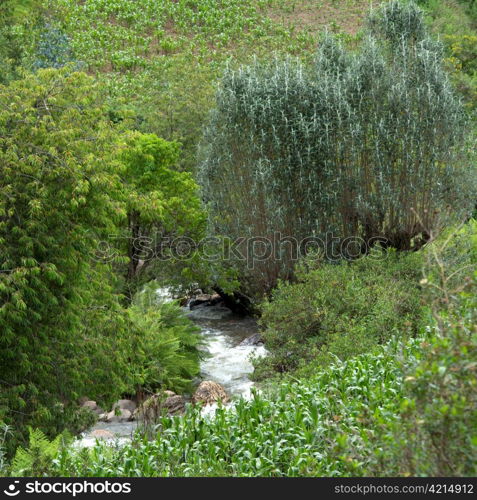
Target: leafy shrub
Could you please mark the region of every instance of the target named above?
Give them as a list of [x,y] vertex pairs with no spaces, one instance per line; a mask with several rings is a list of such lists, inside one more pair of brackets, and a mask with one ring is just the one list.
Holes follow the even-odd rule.
[[43,476],[52,468],[53,461],[59,453],[62,446],[64,446],[68,438],[66,435],[60,435],[50,441],[41,430],[29,428],[29,444],[27,449],[21,447],[17,449],[16,453],[11,465],[10,472],[12,476]]
[[474,109],[477,101],[477,66],[476,62],[477,56],[477,35],[469,34],[464,35],[445,35],[444,40],[448,48],[449,56],[448,60],[453,70],[453,78],[458,89],[465,99],[466,104],[469,108]]
[[398,412],[398,419],[388,425],[382,439],[384,444],[379,462],[370,470],[371,474],[385,470],[391,474],[446,476],[474,476],[477,471],[477,381],[475,374],[477,367],[477,224],[474,219],[457,231],[452,231],[427,249],[428,257],[428,275],[423,282],[428,300],[432,308],[434,318],[413,363],[403,365],[404,376],[403,393]]
[[[100,400],[119,396],[121,388],[124,318],[113,289],[114,279],[109,265],[97,265],[92,258],[102,234],[115,232],[115,224],[124,212],[116,197],[119,184],[114,156],[117,133],[106,119],[98,91],[88,76],[65,69],[59,70],[47,69],[0,87],[0,160],[2,164],[0,207],[0,418],[15,431],[8,444],[10,453],[25,435],[28,425],[41,429],[48,435],[57,435],[76,418],[77,399],[85,395]],[[114,345],[118,354],[113,364],[110,354]]]
[[40,35],[36,52],[36,57],[33,63],[33,68],[36,69],[53,67],[51,68],[61,68],[72,61],[72,55],[68,36],[55,26],[50,25],[46,25]]
[[332,264],[309,258],[297,270],[297,283],[280,283],[270,299],[263,304],[261,322],[264,328],[263,336],[270,355],[256,361],[255,377],[259,379],[276,373],[297,369],[300,365],[311,366],[309,370],[316,370],[318,366],[328,363],[336,357],[343,359],[372,350],[376,344],[385,342],[397,334],[406,337],[416,335],[423,321],[423,310],[420,300],[419,280],[422,276],[422,257],[417,253],[401,255],[393,251],[383,252],[374,251],[368,256],[355,261]]
[[[465,300],[458,312],[450,318],[443,318],[437,332],[427,339],[423,339],[422,350],[417,359],[416,365],[406,371],[403,397],[399,410],[399,419],[394,426],[390,426],[389,435],[393,437],[393,449],[389,446],[382,455],[380,467],[391,473],[410,475],[451,476],[462,476],[475,475],[477,459],[477,384],[475,375],[477,351],[476,305],[474,289],[472,300]],[[373,472],[378,472],[377,466]]]
[[199,375],[201,354],[199,348],[203,341],[198,327],[189,320],[175,303],[161,303],[157,301],[154,283],[150,285],[137,295],[133,304],[128,310],[130,325],[128,366],[130,391],[138,393],[156,392],[159,388],[172,390],[179,393],[190,390],[192,380]]
[[426,31],[420,10],[414,5],[389,2],[370,18],[367,37],[357,52],[347,52],[336,39],[328,36],[321,41],[314,67],[309,68],[291,60],[249,66],[227,72],[217,95],[217,103],[204,138],[200,179],[211,213],[211,227],[218,233],[233,238],[263,237],[271,241],[272,255],[280,255],[280,259],[256,259],[246,265],[236,258],[235,264],[243,271],[244,286],[250,294],[261,295],[274,287],[278,278],[288,279],[292,273],[294,260],[289,247],[275,243],[274,234],[301,239],[319,236],[324,242],[327,232],[338,238],[360,237],[369,242],[383,237],[389,246],[402,250],[420,247],[436,229],[439,218],[451,205],[460,216],[470,212],[473,183],[465,148],[466,122],[464,111],[442,67],[443,53],[441,45],[430,38]]

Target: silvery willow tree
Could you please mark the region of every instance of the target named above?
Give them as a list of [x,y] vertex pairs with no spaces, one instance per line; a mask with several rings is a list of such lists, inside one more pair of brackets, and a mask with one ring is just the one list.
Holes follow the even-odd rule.
[[[358,51],[349,52],[333,37],[326,35],[321,41],[314,66],[306,67],[294,60],[259,63],[226,72],[217,95],[217,103],[204,137],[199,175],[204,197],[210,208],[212,231],[230,237],[261,237],[277,242],[276,233],[299,240],[316,236],[326,243],[325,234],[331,234],[341,243],[347,238],[359,238],[363,241],[381,240],[399,250],[415,249],[422,245],[436,229],[439,220],[452,209],[454,216],[463,216],[469,205],[472,192],[466,148],[466,117],[442,67],[442,46],[427,34],[421,12],[415,5],[389,2],[369,16],[367,34]],[[282,242],[267,259],[257,258],[243,267],[244,283],[250,293],[259,294],[269,291],[280,277],[290,278],[293,268],[291,246]]]

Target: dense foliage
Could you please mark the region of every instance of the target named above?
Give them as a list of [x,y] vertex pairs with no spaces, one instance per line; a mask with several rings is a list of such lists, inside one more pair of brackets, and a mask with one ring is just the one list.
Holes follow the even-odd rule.
[[[474,0],[418,0],[388,1],[365,17],[368,0],[288,0],[47,0],[1,0],[0,5],[0,411],[0,475],[21,476],[464,476],[477,474],[477,224],[469,215],[475,201],[477,4]],[[118,445],[102,440],[93,448],[81,450],[75,437],[97,419],[81,402],[92,398],[105,410],[125,396],[139,402],[168,388],[187,400],[200,376],[205,339],[176,302],[163,302],[164,289],[188,293],[198,289],[219,291],[227,305],[242,311],[252,304],[259,314],[268,356],[253,361],[258,388],[250,400],[238,399],[212,413],[190,405],[183,416],[164,416],[145,425],[129,443]],[[234,238],[252,238],[235,248]]]
[[[95,476],[307,476],[391,476],[402,475],[457,476],[476,475],[477,390],[475,376],[477,347],[476,312],[476,226],[474,222],[464,230],[465,238],[453,236],[437,243],[428,252],[431,272],[422,284],[428,288],[427,303],[436,315],[416,338],[401,341],[397,335],[387,344],[343,362],[337,360],[323,371],[317,368],[313,376],[309,373],[298,381],[286,381],[274,387],[269,394],[255,394],[251,401],[238,400],[233,409],[219,408],[213,417],[203,417],[197,409],[189,408],[186,417],[165,417],[161,419],[158,433],[153,441],[139,437],[130,445],[111,447],[99,443],[92,449],[63,448],[48,470],[49,475]],[[444,285],[453,300],[447,300]]]
[[[146,150],[141,166],[143,186],[134,194],[132,180],[127,191],[122,186],[123,163],[117,157],[135,158],[135,149],[122,146],[118,128],[112,124],[91,78],[67,69],[43,70],[0,88],[0,159],[2,166],[0,181],[0,291],[1,365],[0,388],[0,420],[14,429],[8,444],[10,450],[27,434],[27,425],[40,428],[49,435],[56,435],[66,427],[76,432],[91,421],[91,415],[78,411],[78,400],[86,395],[108,406],[123,393],[135,393],[141,386],[146,390],[169,384],[175,388],[183,388],[196,375],[198,368],[197,338],[194,327],[173,306],[153,312],[140,309],[123,310],[117,293],[118,279],[110,265],[123,261],[121,255],[114,256],[113,262],[98,262],[97,255],[102,241],[118,237],[132,203],[137,204],[148,188],[145,179],[149,156]],[[185,173],[180,184],[173,171],[152,171],[161,182],[162,193],[156,191],[151,209],[169,211],[167,221],[179,231],[188,213],[197,210],[198,199],[180,212],[181,202],[167,189],[187,188],[192,195],[184,199],[190,202],[195,185]],[[162,146],[158,138],[147,138],[150,147]],[[134,163],[130,160],[124,176],[131,176]]]
[[339,240],[358,237],[368,244],[382,238],[386,245],[402,250],[417,248],[428,239],[449,205],[461,216],[470,210],[473,188],[466,151],[465,115],[442,67],[442,48],[426,32],[421,13],[415,6],[389,2],[370,18],[368,35],[358,52],[348,52],[335,38],[325,37],[321,42],[314,67],[309,68],[291,60],[264,65],[260,63],[227,72],[217,96],[217,104],[204,139],[204,156],[200,176],[205,198],[209,203],[213,230],[233,238],[267,238],[274,260],[249,257],[246,263],[237,259],[237,265],[243,269],[245,287],[252,295],[270,291],[279,277],[290,277],[295,259],[289,245],[276,243],[275,234],[300,241],[316,236],[328,254],[335,250],[326,240],[330,233]]
[[446,61],[451,73],[451,78],[464,99],[466,107],[474,113],[474,119],[477,100],[477,74],[475,64],[477,56],[477,3],[465,0],[455,2],[442,2],[435,0],[422,0],[418,3],[425,8],[434,32],[440,36],[446,47]]
[[[0,211],[1,264],[0,281],[1,305],[0,311],[1,337],[1,419],[25,432],[27,423],[55,432],[68,421],[71,402],[86,391],[98,396],[113,379],[120,388],[119,374],[112,360],[106,362],[106,352],[121,339],[121,320],[113,314],[117,304],[111,292],[108,267],[92,266],[90,257],[98,242],[92,228],[98,232],[111,230],[120,208],[107,193],[116,190],[117,180],[110,154],[114,145],[113,130],[103,118],[97,94],[90,78],[84,75],[46,70],[1,88],[0,149],[2,168],[0,183],[1,197]],[[102,372],[101,379],[93,381],[89,378],[97,363],[111,368],[110,374]],[[96,319],[94,328],[86,328],[83,318],[89,314]]]
[[131,326],[128,334],[130,339],[128,356],[129,390],[143,397],[144,394],[154,394],[159,388],[166,388],[180,393],[191,391],[191,381],[199,375],[199,362],[201,358],[201,351],[197,348],[203,344],[203,340],[199,333],[199,328],[183,315],[179,307],[174,303],[161,303],[156,293],[157,284],[152,282],[137,294],[132,305],[128,310]]
[[0,83],[4,84],[14,78],[18,77],[18,71],[21,66],[22,60],[25,54],[25,49],[30,46],[27,33],[31,33],[31,28],[35,25],[38,16],[39,2],[36,0],[3,0],[0,5],[0,61],[2,70],[0,74]]
[[[149,267],[157,261],[163,269],[165,261],[170,268],[174,263],[190,266],[190,262],[197,253],[197,247],[192,244],[188,250],[181,249],[181,242],[199,242],[204,235],[206,218],[198,194],[198,187],[189,173],[174,170],[179,158],[179,145],[157,137],[153,134],[133,134],[120,154],[120,160],[123,166],[122,175],[127,211],[127,227],[122,235],[125,241],[128,260],[125,294],[131,300]],[[178,265],[173,267],[176,274],[182,268]],[[162,278],[170,277],[162,270]]]
[[422,277],[422,258],[421,254],[400,255],[395,252],[382,252],[374,251],[371,255],[350,263],[333,264],[310,258],[301,265],[297,272],[297,284],[281,283],[274,291],[271,298],[262,305],[261,322],[264,328],[263,335],[269,354],[266,358],[259,358],[254,376],[258,378],[295,369],[315,360],[312,371],[320,364],[326,364],[338,357],[343,360],[372,350],[376,344],[386,342],[398,334],[403,338],[416,335],[422,325],[424,313],[420,300],[421,296],[419,281]]

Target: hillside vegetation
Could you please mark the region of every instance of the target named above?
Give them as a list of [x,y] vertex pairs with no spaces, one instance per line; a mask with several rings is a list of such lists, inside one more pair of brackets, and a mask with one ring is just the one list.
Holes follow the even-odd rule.
[[[477,474],[477,230],[476,215],[477,4],[470,0],[385,1],[380,5],[360,0],[4,0],[0,5],[0,453],[1,476],[392,476],[471,476]],[[192,395],[200,380],[206,339],[180,306],[214,292],[213,300],[256,317],[268,355],[252,360],[256,387],[250,400],[238,399],[205,415]],[[142,412],[156,402],[159,406],[130,441],[120,446],[100,439],[93,448],[79,449],[75,438],[98,418],[83,402],[106,408],[125,397]],[[184,415],[166,414],[163,398],[172,392],[183,403]],[[161,303],[157,288],[172,290],[181,302]]]
[[346,0],[317,2],[313,1],[255,0],[240,1],[236,0],[209,1],[199,0],[158,1],[154,0],[124,1],[87,0],[83,2],[68,0],[51,0],[44,4],[39,2],[37,14],[14,36],[23,48],[22,58],[27,65],[59,65],[71,60],[81,69],[97,76],[101,82],[115,113],[123,114],[128,108],[136,113],[137,126],[142,130],[154,133],[169,140],[179,140],[183,145],[182,166],[188,169],[194,168],[195,151],[208,110],[213,106],[214,83],[220,75],[225,63],[245,62],[255,56],[267,56],[273,52],[288,53],[307,58],[312,57],[318,33],[326,28],[352,38],[359,29],[368,6],[367,2]]

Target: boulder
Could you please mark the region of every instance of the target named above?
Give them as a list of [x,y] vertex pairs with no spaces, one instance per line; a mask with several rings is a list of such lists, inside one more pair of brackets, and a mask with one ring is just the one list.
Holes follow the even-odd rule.
[[221,296],[219,294],[215,293],[210,296],[209,304],[212,306],[223,302],[223,300]]
[[189,301],[189,307],[191,310],[199,306],[213,306],[218,304],[222,302],[222,298],[217,293],[211,295],[209,294],[203,294],[197,295]]
[[179,395],[174,395],[168,397],[163,401],[160,408],[167,412],[168,415],[173,415],[184,414],[186,402],[184,397]]
[[84,408],[90,409],[92,411],[96,410],[96,409],[98,406],[96,402],[91,400],[87,400],[82,403],[81,407]]
[[204,381],[199,384],[193,396],[192,400],[194,404],[201,403],[205,403],[205,405],[212,404],[220,401],[224,403],[228,402],[228,397],[226,393],[224,388],[219,384],[215,382],[211,381]]
[[114,422],[124,422],[130,420],[132,417],[132,412],[126,409],[119,409],[119,411],[115,410],[111,411],[112,412],[107,413],[106,417],[104,421],[109,423]]
[[114,435],[109,431],[104,429],[96,429],[90,433],[90,437],[100,439],[114,439]]
[[117,419],[116,415],[114,411],[113,411],[106,413],[104,420],[105,422],[109,422],[108,423],[117,421]]
[[122,410],[127,410],[133,413],[137,406],[135,402],[131,400],[127,399],[120,399],[122,400],[118,400],[113,406],[112,408],[113,412],[117,408],[121,409]]
[[239,346],[253,346],[262,345],[264,342],[262,337],[260,333],[256,333],[246,338],[241,342],[240,342]]
[[100,414],[104,413],[104,410],[98,406],[96,402],[91,400],[87,400],[82,403],[81,407],[85,409],[89,410],[93,412],[97,415],[99,416]]
[[177,395],[170,391],[164,391],[150,397],[146,400],[135,411],[132,416],[132,419],[137,420],[155,421],[160,417],[164,415],[176,415],[184,413],[185,410],[186,400],[183,396]]
[[125,409],[123,409],[122,411],[121,409],[120,422],[123,422],[132,420],[132,416],[133,412],[129,410]]

